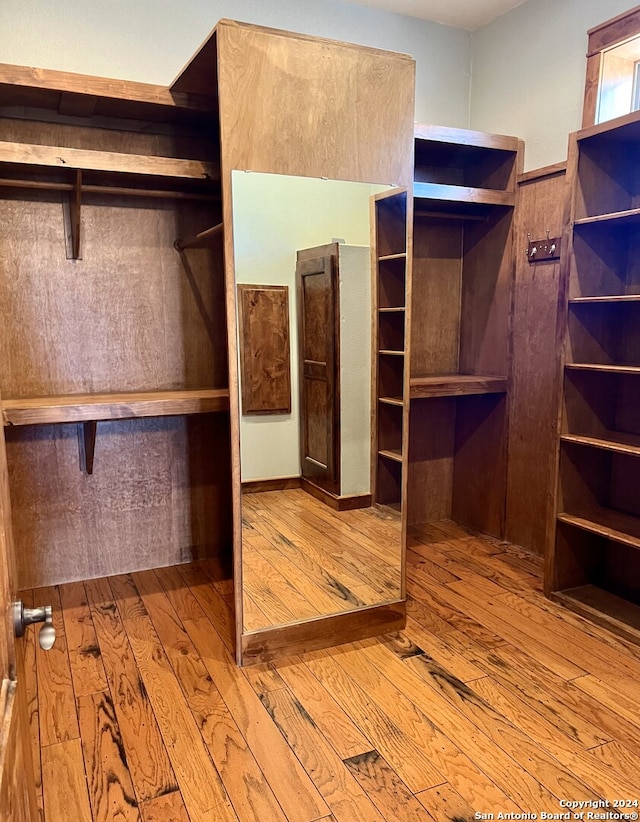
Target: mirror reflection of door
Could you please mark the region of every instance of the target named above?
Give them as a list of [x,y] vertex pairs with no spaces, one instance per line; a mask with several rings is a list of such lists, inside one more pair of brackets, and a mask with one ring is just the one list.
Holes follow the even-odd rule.
[[[286,292],[280,301],[282,318],[269,341],[263,337],[271,322],[253,297],[251,312],[239,312],[239,382],[259,376],[271,381],[283,373],[283,339],[290,343],[290,407],[284,402],[242,413],[239,424],[242,491],[242,543],[237,595],[243,606],[243,645],[256,649],[286,635],[317,620],[399,601],[401,594],[401,519],[371,504],[372,298],[370,198],[391,186],[232,171],[234,266],[239,293]],[[261,329],[249,342],[250,328]],[[247,366],[250,351],[253,367]]]
[[337,243],[326,246],[297,251],[296,278],[299,339],[300,422],[301,471],[302,477],[336,494],[340,495],[339,363],[339,297],[336,273],[338,257]]

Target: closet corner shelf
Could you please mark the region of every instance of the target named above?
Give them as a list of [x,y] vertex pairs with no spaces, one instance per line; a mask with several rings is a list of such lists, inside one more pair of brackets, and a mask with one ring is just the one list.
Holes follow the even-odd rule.
[[436,375],[415,376],[410,378],[410,399],[431,398],[453,396],[464,396],[495,393],[506,393],[508,386],[508,378],[497,376],[454,374],[440,374]]
[[584,226],[605,225],[618,226],[635,225],[640,224],[640,208],[608,213],[576,219],[574,222],[574,228],[579,228]]
[[611,509],[596,506],[574,513],[563,512],[558,514],[558,521],[621,543],[640,550],[640,518]]
[[166,416],[200,414],[227,410],[229,406],[229,389],[178,390],[154,392],[70,395],[20,399],[3,399],[2,406],[4,424],[17,426],[98,421]]
[[509,191],[461,186],[444,184],[415,182],[413,189],[415,206],[422,205],[425,200],[439,207],[454,203],[463,205],[468,207],[476,205],[481,206],[491,205],[508,206],[515,206],[515,193]]
[[640,435],[637,435],[614,431],[605,431],[596,436],[565,433],[560,436],[561,441],[577,444],[634,456],[640,456]]
[[584,585],[578,587],[550,593],[552,599],[584,617],[613,631],[637,644],[640,640],[640,606],[633,603],[594,585]]

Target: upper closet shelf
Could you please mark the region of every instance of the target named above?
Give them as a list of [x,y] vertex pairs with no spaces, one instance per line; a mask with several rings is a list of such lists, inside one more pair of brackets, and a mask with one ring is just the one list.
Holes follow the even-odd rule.
[[137,178],[185,182],[203,182],[219,180],[219,170],[213,164],[198,160],[110,152],[42,145],[35,145],[11,142],[0,142],[0,163],[11,172],[10,178],[2,181],[2,185],[13,185],[15,175],[56,170],[77,170],[102,174],[126,175],[127,180]]
[[640,208],[633,208],[633,209],[601,214],[594,216],[586,217],[575,220],[574,227],[578,228],[582,226],[601,225],[614,226],[640,225]]
[[515,193],[493,189],[434,183],[415,182],[414,187],[414,199],[418,201],[429,200],[444,203],[450,202],[470,204],[513,206],[515,202]]
[[229,406],[229,389],[178,390],[153,392],[73,395],[18,399],[2,399],[3,420],[5,425],[37,425],[167,416],[198,414],[227,410]]

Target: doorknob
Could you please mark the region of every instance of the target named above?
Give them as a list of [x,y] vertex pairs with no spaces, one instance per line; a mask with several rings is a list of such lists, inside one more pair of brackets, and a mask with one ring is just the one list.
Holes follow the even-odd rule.
[[22,637],[28,625],[41,622],[44,623],[39,632],[39,645],[44,650],[50,650],[55,642],[56,635],[52,620],[52,606],[44,606],[32,609],[24,607],[23,601],[17,601],[13,603],[14,615],[14,631],[16,637]]

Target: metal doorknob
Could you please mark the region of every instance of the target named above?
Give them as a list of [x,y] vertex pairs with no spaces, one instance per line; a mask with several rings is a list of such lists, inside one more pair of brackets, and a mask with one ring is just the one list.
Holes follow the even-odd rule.
[[28,625],[38,623],[44,623],[39,632],[39,645],[44,650],[49,650],[54,645],[56,636],[55,629],[52,620],[52,606],[44,606],[32,609],[24,607],[23,601],[17,601],[13,603],[14,615],[14,631],[16,637],[22,637]]

